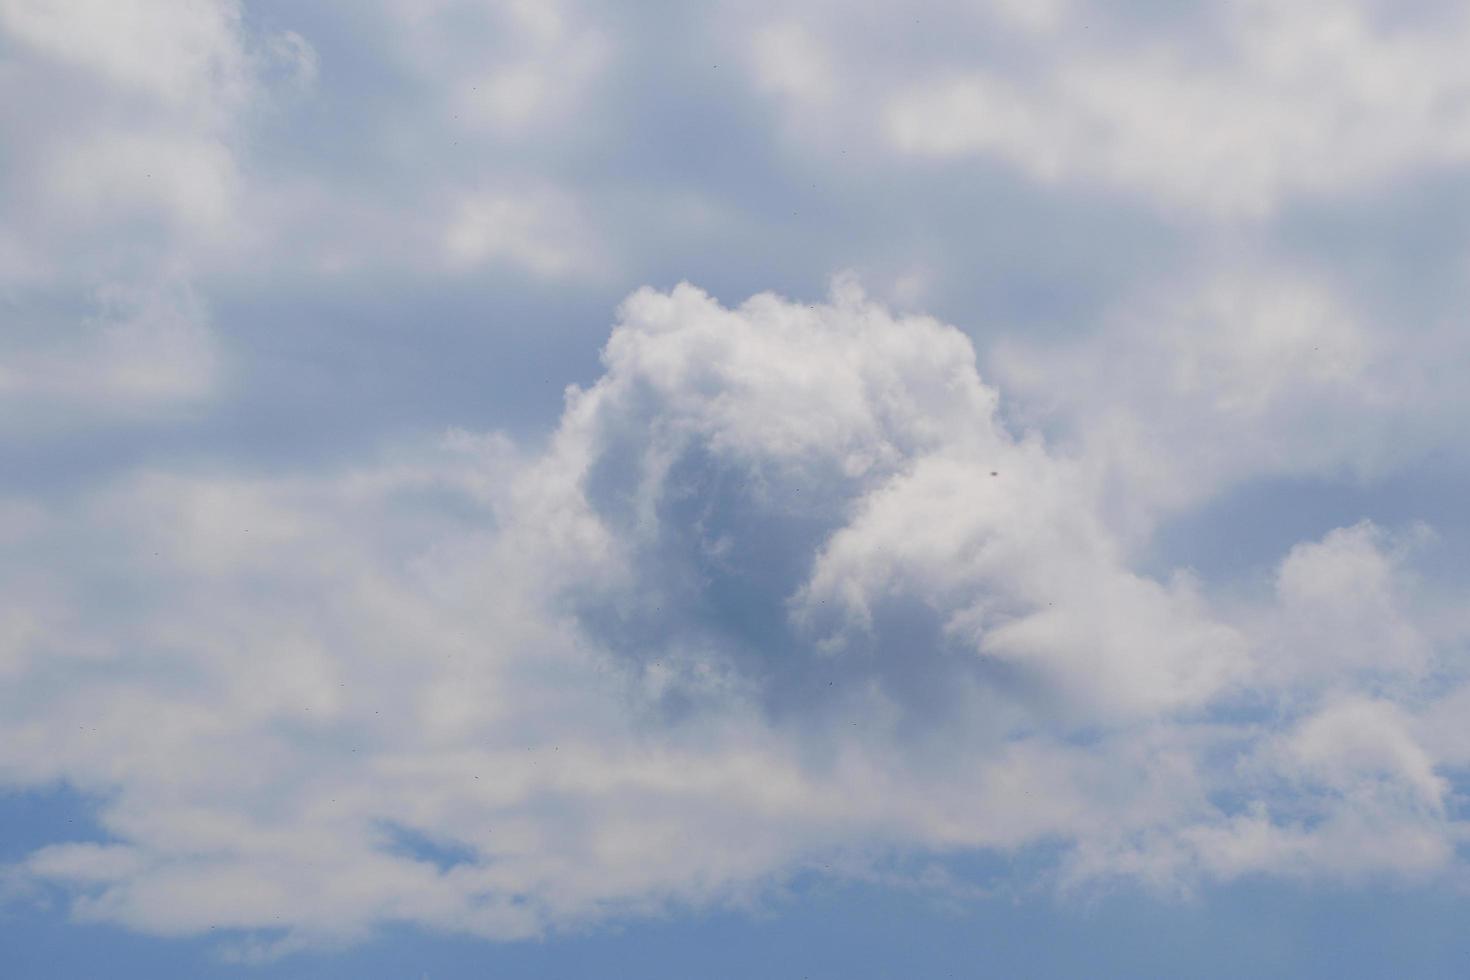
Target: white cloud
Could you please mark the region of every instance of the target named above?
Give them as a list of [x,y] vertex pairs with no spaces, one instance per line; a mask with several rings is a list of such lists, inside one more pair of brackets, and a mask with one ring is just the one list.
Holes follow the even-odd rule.
[[407,65],[441,92],[453,128],[467,132],[486,131],[502,138],[528,138],[560,128],[574,118],[574,111],[604,71],[611,57],[612,42],[573,4],[550,0],[528,3],[517,0],[496,0],[490,3],[466,3],[461,0],[437,0],[433,3],[389,1],[384,9],[396,28],[394,41]]
[[855,18],[841,5],[811,5],[801,34],[777,21],[746,27],[754,87],[779,93],[797,122],[787,132],[809,149],[879,144],[908,160],[998,159],[1045,186],[1068,185],[1116,191],[1168,211],[1227,219],[1267,218],[1294,197],[1351,195],[1429,169],[1455,166],[1470,158],[1470,76],[1461,53],[1470,34],[1470,21],[1455,7],[1428,14],[1411,9],[1392,19],[1370,0],[1317,0],[1288,4],[1251,0],[1199,7],[1147,18],[1106,3],[1006,3],[921,3]]
[[1038,341],[998,340],[990,357],[1002,385],[1018,399],[1030,421],[1055,430],[1109,485],[1121,517],[1147,531],[1160,516],[1192,506],[1216,493],[1267,476],[1327,475],[1348,470],[1371,476],[1438,443],[1444,436],[1426,421],[1441,414],[1458,395],[1421,377],[1424,350],[1395,342],[1393,332],[1363,318],[1319,277],[1287,268],[1224,267],[1198,277],[1150,287],[1103,317],[1089,334]]
[[231,219],[240,192],[238,175],[232,154],[220,141],[170,134],[147,134],[133,131],[97,134],[89,140],[59,148],[56,157],[47,165],[43,188],[52,203],[47,212],[61,221],[69,219],[84,228],[105,222],[124,221],[133,216],[160,217],[176,228],[207,233],[223,228]]
[[257,38],[247,35],[237,3],[221,0],[164,6],[143,2],[104,3],[82,0],[54,3],[9,0],[0,7],[0,30],[15,48],[0,114],[17,137],[18,152],[9,159],[0,192],[14,205],[14,218],[30,228],[30,249],[49,251],[52,263],[127,229],[137,239],[137,219],[162,221],[164,230],[197,249],[237,234],[241,196],[239,150],[245,116],[265,91],[260,75],[289,49],[298,67],[314,59],[308,42],[293,34]]
[[250,85],[248,63],[240,42],[240,10],[235,2],[198,2],[161,7],[146,0],[70,0],[60,3],[37,0],[8,0],[0,5],[0,27],[41,54],[174,106],[189,107],[209,120],[243,98]]
[[1230,820],[1188,829],[1181,836],[1195,863],[1223,877],[1271,873],[1346,879],[1391,868],[1408,877],[1422,879],[1441,873],[1454,863],[1454,844],[1459,832],[1447,829],[1444,811],[1450,783],[1436,772],[1438,763],[1411,734],[1415,720],[1399,705],[1362,696],[1350,696],[1329,701],[1282,734],[1265,740],[1244,765],[1262,796]]
[[1389,542],[1381,530],[1366,522],[1336,530],[1320,541],[1293,546],[1278,570],[1276,587],[1284,627],[1278,641],[1281,666],[1328,683],[1346,671],[1403,678],[1421,676],[1433,661],[1433,646],[1417,627],[1408,596],[1416,592],[1415,583],[1404,567],[1410,541]]
[[1067,51],[1035,80],[1015,81],[980,69],[922,82],[895,93],[882,112],[893,145],[904,152],[938,156],[994,153],[1043,181],[1093,180],[1174,205],[1230,216],[1268,215],[1288,195],[1346,193],[1409,170],[1457,163],[1470,156],[1469,77],[1458,54],[1470,24],[1432,25],[1416,30],[1383,31],[1362,4],[1326,0],[1305,4],[1235,3],[1219,9],[1218,51],[1201,52],[1184,40],[1163,40],[1131,50]]
[[245,240],[245,203],[252,192],[242,149],[249,115],[270,91],[262,78],[275,61],[292,60],[291,76],[299,81],[309,76],[314,54],[300,35],[257,36],[247,33],[238,4],[224,0],[180,3],[5,0],[0,6],[0,37],[8,48],[0,94],[0,122],[11,136],[0,176],[0,202],[8,225],[0,237],[0,287],[10,304],[0,367],[1,434],[52,432],[70,426],[173,417],[201,403],[221,377],[220,348],[192,284],[200,269]]
[[568,195],[546,187],[529,190],[473,192],[458,198],[446,228],[444,246],[449,266],[464,269],[496,262],[509,263],[542,278],[582,275],[597,271],[603,264],[584,216]]
[[[1062,843],[1065,881],[1128,873],[1165,885],[1258,869],[1303,873],[1427,872],[1446,867],[1456,832],[1419,674],[1445,650],[1446,635],[1419,623],[1416,661],[1386,690],[1373,650],[1343,654],[1322,610],[1345,609],[1344,630],[1391,639],[1413,612],[1399,604],[1404,557],[1370,526],[1341,530],[1284,556],[1277,599],[1224,612],[1187,576],[1160,583],[1133,570],[1086,463],[1005,430],[964,336],[929,317],[895,317],[844,279],[826,304],[797,304],[766,294],[728,310],[694,287],[636,292],[623,306],[596,385],[570,391],[561,425],[544,450],[461,433],[354,470],[268,478],[141,470],[74,499],[6,505],[1,628],[0,772],[9,783],[67,782],[106,795],[100,817],[111,843],[58,843],[29,857],[24,874],[69,889],[78,914],[168,935],[242,929],[272,947],[351,938],[390,920],[506,938],[688,902],[728,901],[812,863],[864,869],[891,851]],[[1334,666],[1331,690],[1266,662],[1282,655]],[[398,841],[405,830],[465,855],[443,867]],[[1272,718],[1237,721],[1241,697],[1278,698]]]
[[785,22],[770,25],[757,32],[754,38],[752,49],[756,79],[761,86],[772,93],[797,99],[809,103],[823,103],[836,94],[836,82],[824,48],[817,43],[799,22]]
[[1286,738],[1281,753],[1289,770],[1300,778],[1321,782],[1345,794],[1364,788],[1375,791],[1383,780],[1410,793],[1415,803],[1436,813],[1443,810],[1448,782],[1434,773],[1434,761],[1408,733],[1409,717],[1394,704],[1363,700],[1330,705],[1304,722]]
[[0,340],[0,406],[5,407],[0,433],[11,435],[51,431],[81,422],[120,422],[185,410],[214,394],[221,371],[216,341],[210,333],[207,314],[192,290],[182,284],[165,284],[147,287],[114,286],[99,291],[99,312],[76,327],[54,332],[61,335],[36,339],[18,330],[15,339]]

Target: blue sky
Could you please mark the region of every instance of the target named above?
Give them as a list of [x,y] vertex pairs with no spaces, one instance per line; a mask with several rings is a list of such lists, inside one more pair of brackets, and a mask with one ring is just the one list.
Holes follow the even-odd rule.
[[1470,270],[1470,15],[1439,0],[1187,3],[986,0],[878,5],[450,0],[335,3],[0,0],[0,952],[5,976],[1364,976],[1463,975],[1470,683],[1467,274]]

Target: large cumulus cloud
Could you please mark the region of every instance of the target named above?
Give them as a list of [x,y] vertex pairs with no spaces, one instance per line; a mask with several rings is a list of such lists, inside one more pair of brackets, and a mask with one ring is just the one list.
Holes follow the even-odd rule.
[[141,468],[65,501],[7,503],[1,771],[10,784],[69,783],[98,797],[105,840],[53,844],[27,857],[15,873],[70,893],[77,913],[166,934],[232,930],[276,944],[344,938],[391,920],[504,937],[749,894],[807,866],[864,870],[900,854],[1044,845],[1058,880],[1077,885],[1121,875],[1172,888],[1244,873],[1447,873],[1460,830],[1448,797],[1465,748],[1445,719],[1460,677],[1447,652],[1463,629],[1409,586],[1416,539],[1359,524],[1285,552],[1269,595],[1218,597],[1184,571],[1157,580],[1131,568],[1127,536],[1112,526],[1097,466],[1006,425],[963,334],[928,317],[896,317],[843,278],[827,302],[803,305],[767,293],[729,310],[693,286],[635,292],[623,305],[594,385],[568,389],[560,427],[540,446],[459,432],[349,470],[273,477]]

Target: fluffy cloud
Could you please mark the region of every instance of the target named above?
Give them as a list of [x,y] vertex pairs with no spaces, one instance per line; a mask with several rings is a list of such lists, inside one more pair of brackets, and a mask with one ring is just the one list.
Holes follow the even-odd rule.
[[[878,46],[841,23],[847,13],[817,6],[818,26],[801,34],[777,26],[751,29],[756,81],[780,93],[806,122],[793,132],[832,134],[822,122],[835,112],[823,95],[834,88],[850,93],[838,131],[844,144],[875,128],[890,151],[924,160],[997,158],[1043,185],[1080,185],[1122,192],[1166,209],[1231,219],[1268,217],[1292,197],[1349,195],[1403,174],[1462,163],[1470,155],[1466,111],[1470,80],[1460,55],[1470,26],[1458,10],[1432,4],[1391,11],[1371,0],[1317,0],[1285,6],[1265,0],[1195,6],[1166,16],[1141,16],[1128,5],[990,3],[963,7],[938,2],[893,12],[876,28],[907,43]],[[811,37],[823,38],[820,51],[801,63],[839,65],[834,78],[791,69],[794,54]],[[936,28],[972,39],[962,57]],[[914,64],[914,50],[932,53]]]
[[609,58],[610,40],[573,3],[502,0],[477,5],[453,0],[418,3],[390,0],[382,9],[397,29],[395,43],[409,68],[446,93],[451,118],[465,131],[488,130],[503,138],[526,137],[565,121],[586,88],[596,80]]
[[499,261],[521,267],[536,276],[555,277],[598,270],[602,263],[590,242],[584,221],[571,199],[553,189],[541,188],[532,191],[467,193],[457,203],[445,237],[445,251],[450,265],[462,269]]
[[1270,269],[1224,264],[1180,281],[1150,287],[1105,315],[1085,335],[1034,340],[1004,337],[992,345],[990,362],[1007,389],[1016,394],[1027,422],[1047,429],[1095,468],[1099,480],[1109,484],[1117,519],[1148,532],[1160,517],[1187,509],[1232,487],[1269,477],[1327,477],[1347,471],[1369,480],[1432,451],[1446,450],[1455,439],[1442,422],[1456,413],[1461,394],[1432,365],[1460,344],[1434,328],[1375,322],[1343,302],[1343,290],[1322,277],[1284,263]]
[[172,105],[193,105],[203,115],[213,115],[246,85],[244,59],[238,43],[239,10],[230,4],[201,3],[182,6],[160,17],[158,8],[139,2],[116,3],[74,2],[67,7],[24,0],[9,0],[0,11],[9,33],[45,55],[98,74]]
[[0,380],[8,436],[19,429],[148,417],[189,407],[211,393],[216,375],[216,340],[192,282],[205,257],[230,250],[243,234],[241,207],[247,190],[239,148],[249,115],[268,91],[262,79],[287,59],[298,68],[312,59],[309,46],[296,34],[250,38],[235,3],[207,1],[166,7],[144,2],[49,4],[10,0],[0,5],[0,35],[8,46],[0,118],[11,136],[0,178],[0,203],[7,217],[0,235],[0,284],[10,305]]
[[1445,866],[1456,833],[1432,731],[1437,696],[1424,680],[1452,636],[1421,623],[1398,599],[1406,552],[1368,525],[1342,530],[1284,555],[1274,596],[1244,609],[1220,606],[1188,575],[1158,582],[1130,568],[1089,465],[1005,426],[963,334],[928,317],[895,317],[844,279],[826,304],[797,304],[766,294],[728,310],[694,287],[638,291],[623,305],[595,385],[569,389],[561,425],[542,449],[461,433],[354,470],[272,478],[141,470],[69,501],[6,505],[0,772],[10,784],[66,782],[98,796],[106,842],[55,843],[25,859],[23,875],[67,889],[77,914],[163,934],[248,933],[277,950],[400,921],[503,938],[743,894],[808,865],[860,868],[917,850],[1059,844],[1058,870],[1073,884],[1121,874],[1173,885],[1256,870],[1424,872]]
[[1039,82],[1019,83],[980,70],[921,83],[896,94],[882,112],[888,138],[903,152],[943,157],[985,153],[1003,157],[1041,181],[1091,180],[1160,199],[1163,203],[1229,215],[1262,216],[1291,194],[1334,194],[1371,184],[1406,168],[1441,166],[1463,160],[1470,151],[1464,137],[1463,97],[1470,83],[1453,51],[1466,28],[1437,26],[1385,39],[1362,8],[1336,2],[1298,5],[1232,4],[1223,8],[1225,51],[1202,58],[1182,43],[1162,43],[1129,52],[1104,51],[1074,59]]
[[[0,108],[18,151],[8,159],[3,190],[9,212],[34,249],[84,247],[123,224],[139,239],[137,223],[158,234],[183,237],[196,248],[232,231],[241,193],[237,146],[244,114],[261,93],[260,76],[275,60],[270,43],[258,50],[245,32],[237,4],[218,0],[165,8],[147,2],[47,4],[13,0],[0,6],[0,26],[15,52],[6,67],[11,80]],[[32,96],[40,90],[49,93],[43,104]]]
[[827,60],[825,51],[799,22],[773,23],[757,31],[752,46],[753,67],[758,84],[768,92],[814,104],[824,103],[834,96],[836,87],[832,69]]
[[59,331],[63,337],[36,337],[22,331],[0,343],[0,403],[5,413],[0,432],[11,435],[46,433],[85,420],[108,416],[115,422],[188,409],[214,392],[219,371],[216,343],[206,327],[207,316],[194,292],[182,284],[144,290],[115,287],[99,291],[100,314],[84,319],[79,329]]

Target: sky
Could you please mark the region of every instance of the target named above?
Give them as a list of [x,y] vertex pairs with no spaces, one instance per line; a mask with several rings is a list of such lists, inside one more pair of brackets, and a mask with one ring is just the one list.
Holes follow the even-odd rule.
[[687,977],[1464,976],[1470,960],[1470,387],[1470,9],[1446,0],[917,0],[902,4],[528,0],[0,0],[0,973],[7,977]]

